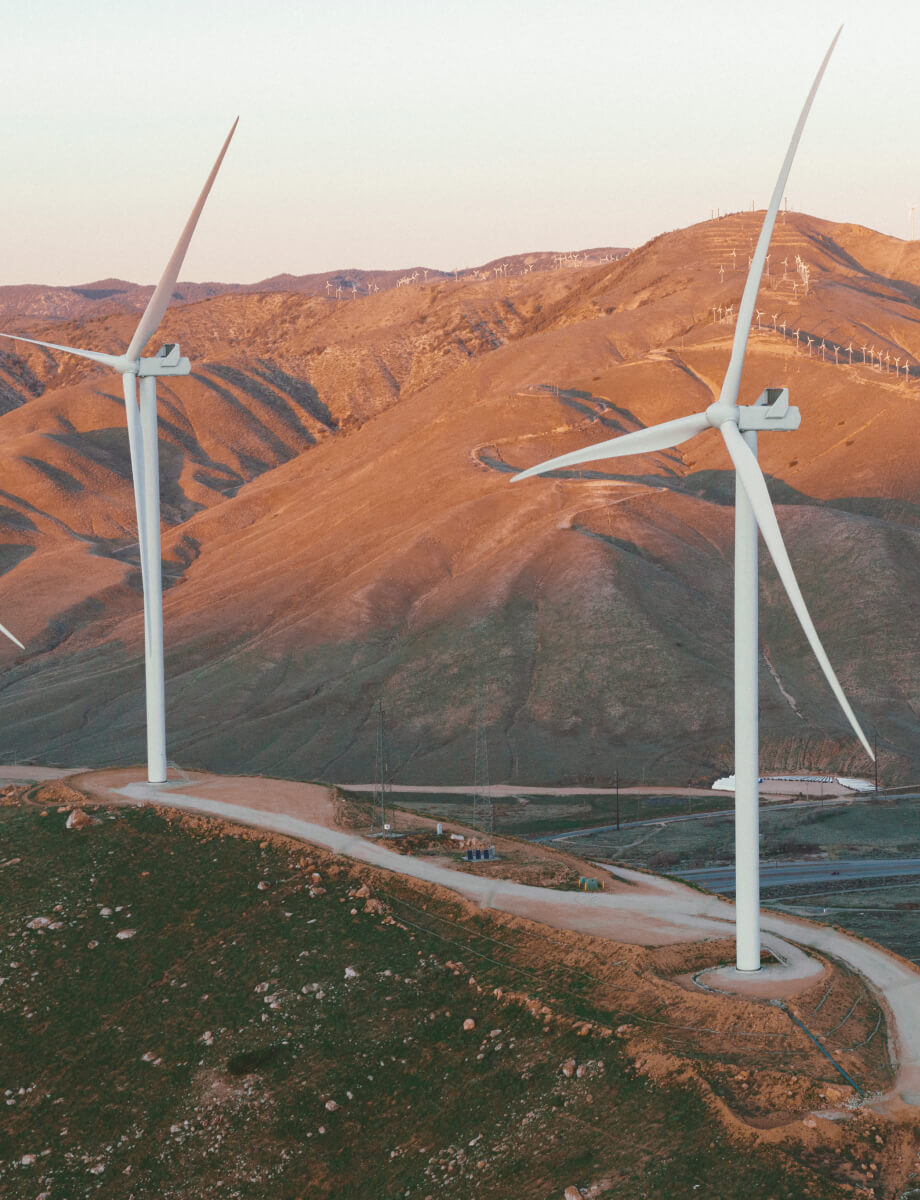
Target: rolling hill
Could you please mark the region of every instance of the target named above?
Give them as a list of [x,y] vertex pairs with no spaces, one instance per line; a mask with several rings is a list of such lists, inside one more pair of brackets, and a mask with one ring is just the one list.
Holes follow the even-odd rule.
[[[705,407],[718,393],[734,330],[728,306],[737,306],[761,215],[737,214],[663,235],[619,259],[574,266],[544,255],[536,269],[423,279],[338,302],[323,289],[228,290],[172,307],[160,333],[191,357],[195,374],[161,389],[169,755],[188,765],[344,781],[373,777],[377,700],[384,702],[395,776],[406,783],[471,780],[476,688],[483,686],[492,779],[533,784],[627,778],[660,782],[700,780],[731,768],[731,601],[732,473],[714,432],[680,449],[509,485],[509,474],[552,454]],[[920,378],[920,246],[791,212],[776,231],[750,343],[742,400],[750,403],[766,385],[787,385],[804,418],[796,435],[761,438],[760,456],[811,614],[860,719],[878,738],[885,781],[912,779],[919,753],[916,617],[920,556],[920,470],[915,449]],[[118,382],[89,364],[11,342],[0,352],[0,618],[28,644],[24,656],[7,649],[0,698],[5,754],[86,765],[138,761],[143,753],[141,605],[126,438]],[[869,767],[818,673],[771,567],[763,560],[761,682],[763,769],[823,768],[863,775]],[[118,306],[53,317],[17,315],[16,330],[38,338],[121,351],[136,319]]]

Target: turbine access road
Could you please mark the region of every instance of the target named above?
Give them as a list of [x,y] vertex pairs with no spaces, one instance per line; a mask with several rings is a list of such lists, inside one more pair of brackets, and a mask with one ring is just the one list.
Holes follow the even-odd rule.
[[[691,889],[675,881],[622,869],[610,871],[612,887],[601,893],[565,892],[469,874],[396,852],[381,844],[336,827],[336,808],[328,788],[289,781],[199,774],[161,786],[141,782],[138,768],[72,774],[68,782],[107,803],[149,803],[212,816],[310,842],[349,858],[448,888],[478,904],[549,925],[625,943],[655,945],[734,936],[735,907],[727,900]],[[834,929],[766,911],[760,915],[765,944],[781,964],[749,976],[721,969],[718,986],[751,996],[773,996],[792,993],[824,969],[800,949],[806,946],[842,961],[865,978],[884,1001],[889,1015],[890,1054],[899,1067],[895,1087],[879,1104],[920,1106],[920,971],[881,948]],[[0,777],[22,778],[10,769]]]

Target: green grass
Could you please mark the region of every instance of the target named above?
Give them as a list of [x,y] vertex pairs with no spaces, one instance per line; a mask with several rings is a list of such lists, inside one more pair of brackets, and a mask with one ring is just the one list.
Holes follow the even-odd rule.
[[[313,1195],[372,1200],[393,1197],[557,1199],[568,1184],[599,1183],[598,1197],[799,1198],[807,1175],[792,1158],[733,1146],[692,1088],[656,1089],[635,1073],[616,1041],[578,1037],[566,1019],[547,1029],[524,1009],[491,995],[495,982],[528,991],[574,1019],[591,1004],[591,987],[568,972],[515,964],[514,934],[481,913],[465,928],[447,899],[432,907],[388,876],[377,877],[290,844],[214,834],[215,827],[199,821],[197,834],[148,810],[99,811],[97,824],[83,831],[65,831],[63,813],[11,806],[0,810],[0,1100],[0,1192],[6,1200],[79,1197],[286,1200]],[[391,921],[348,895],[364,877],[393,894]],[[810,1195],[820,1200],[845,1194],[826,1177],[809,1173]],[[589,1067],[584,1079],[567,1080],[558,1068],[570,1056]],[[319,868],[325,893],[311,897],[308,860]],[[42,916],[60,927],[28,927]],[[468,965],[460,971],[446,965],[461,955]],[[477,1022],[472,1034],[461,1030],[466,1016]]]

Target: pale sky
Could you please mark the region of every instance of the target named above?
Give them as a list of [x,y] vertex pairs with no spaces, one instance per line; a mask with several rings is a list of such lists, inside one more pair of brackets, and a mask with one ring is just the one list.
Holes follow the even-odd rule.
[[914,0],[643,0],[336,0],[157,0],[36,0],[5,11],[0,66],[6,112],[0,130],[5,168],[0,200],[0,283],[77,283],[112,276],[150,283],[158,277],[234,116],[241,123],[186,260],[182,279],[250,282],[284,271],[300,274],[342,267],[465,266],[528,250],[638,244],[659,233],[707,219],[712,209],[765,207],[801,104],[838,24],[845,26],[806,129],[788,187],[789,207],[907,237],[907,202],[920,201],[920,5]]

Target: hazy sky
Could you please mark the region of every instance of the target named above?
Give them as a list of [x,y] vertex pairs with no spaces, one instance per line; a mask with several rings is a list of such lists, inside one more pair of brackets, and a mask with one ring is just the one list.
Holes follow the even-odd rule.
[[463,266],[526,250],[638,244],[657,233],[708,218],[713,208],[765,207],[801,103],[837,25],[845,27],[806,130],[788,187],[790,207],[906,237],[908,201],[920,200],[920,4],[861,0],[531,0],[336,0],[161,0],[154,6],[129,0],[38,0],[5,12],[0,64],[6,111],[0,130],[5,170],[0,202],[0,283],[76,283],[113,275],[149,283],[157,278],[235,114],[241,123],[181,274],[185,279],[253,281],[285,270],[298,274],[340,267]]

